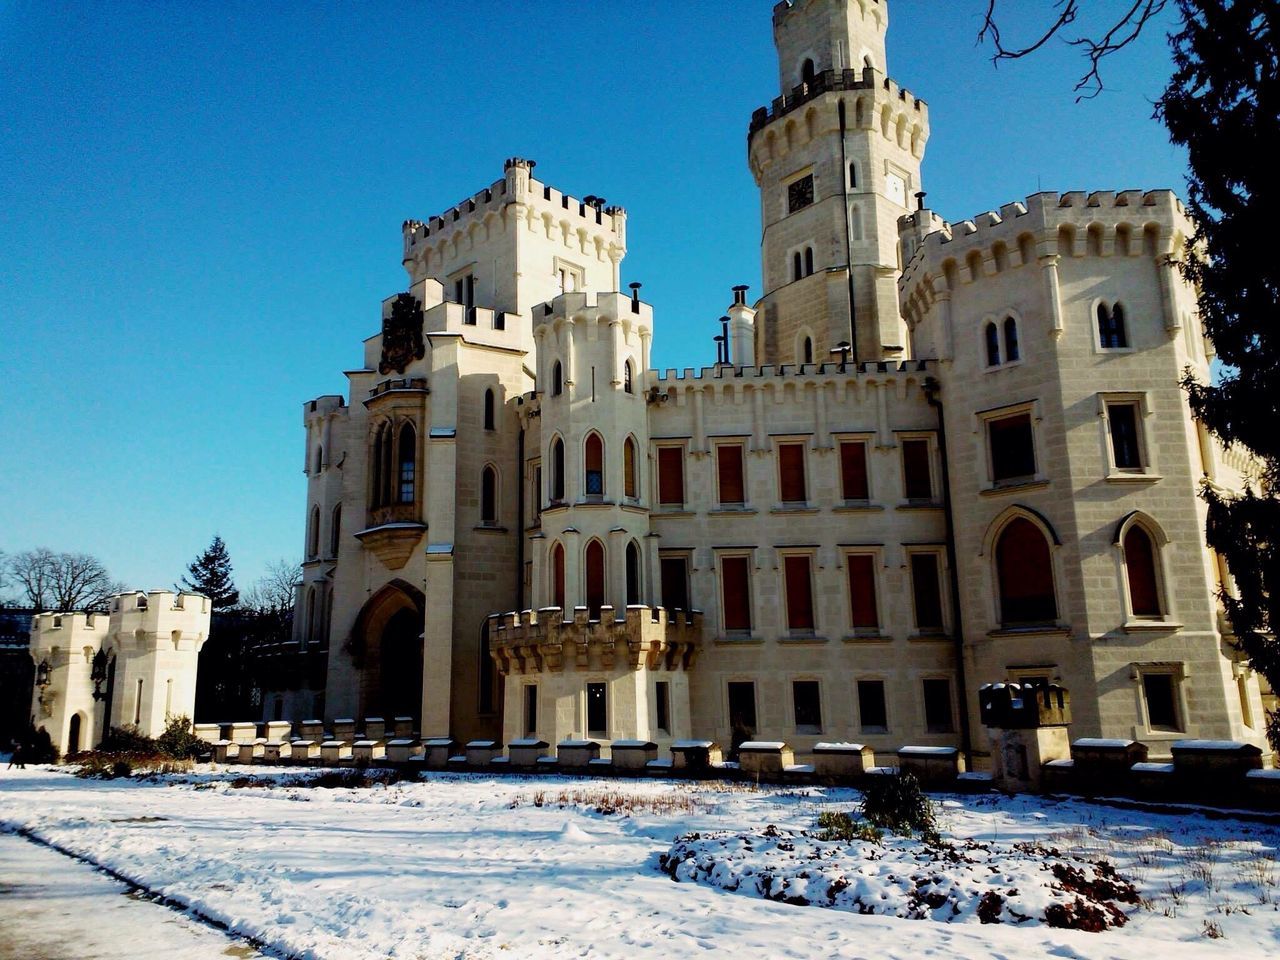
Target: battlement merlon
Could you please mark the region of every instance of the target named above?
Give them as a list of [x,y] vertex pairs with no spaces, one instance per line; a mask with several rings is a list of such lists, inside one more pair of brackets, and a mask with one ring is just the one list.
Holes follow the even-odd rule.
[[320,421],[337,412],[342,412],[346,410],[346,401],[342,395],[323,395],[304,403],[304,426]]
[[147,592],[135,591],[119,594],[109,599],[107,612],[90,612],[42,613],[33,618],[32,641],[33,656],[39,651],[99,644],[112,636],[120,635],[132,638],[141,635],[170,639],[195,640],[199,646],[208,636],[211,613],[210,600],[199,594],[155,590]]
[[883,71],[887,69],[886,40],[889,22],[887,4],[884,0],[794,0],[775,5],[773,12],[773,32],[779,67],[779,89],[785,91],[811,74],[831,69],[839,70],[872,66]]
[[535,308],[533,320],[535,336],[540,328],[567,320],[575,322],[609,322],[616,321],[637,329],[642,336],[650,336],[653,328],[653,306],[627,294],[617,292],[599,293],[582,291],[563,294]]
[[482,229],[491,218],[509,216],[512,208],[523,207],[525,218],[531,223],[540,218],[549,230],[552,223],[558,227],[584,233],[604,247],[625,254],[627,213],[623,207],[605,204],[602,198],[591,196],[579,199],[534,179],[531,173],[537,162],[520,158],[509,158],[504,165],[504,177],[440,214],[423,220],[409,219],[402,224],[405,263],[409,263],[430,247],[453,241],[475,229]]
[[787,93],[753,112],[748,131],[748,148],[755,144],[756,135],[811,102],[829,114],[821,118],[825,126],[838,127],[838,102],[845,102],[847,129],[885,128],[886,111],[888,115],[888,135],[896,136],[899,127],[904,125],[915,132],[921,152],[929,134],[929,104],[873,66],[858,69],[828,70],[817,74],[812,80],[798,84]]
[[1055,256],[1083,257],[1089,254],[1091,240],[1103,256],[1142,256],[1181,259],[1184,244],[1195,232],[1186,210],[1174,192],[1166,189],[1149,191],[1043,192],[964,221],[949,223],[925,207],[899,219],[899,236],[905,247],[905,266],[899,280],[900,295],[906,298],[915,287],[971,260],[975,251],[980,255],[986,273],[992,273],[1000,256],[1007,256],[1011,267],[1029,260]]

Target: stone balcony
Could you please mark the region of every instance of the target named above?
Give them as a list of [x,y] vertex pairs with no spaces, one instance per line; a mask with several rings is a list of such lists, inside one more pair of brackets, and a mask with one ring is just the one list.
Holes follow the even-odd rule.
[[563,671],[567,665],[578,670],[613,670],[624,665],[632,670],[647,669],[688,670],[693,666],[702,633],[702,613],[639,606],[627,606],[623,618],[616,617],[613,606],[602,606],[599,619],[592,618],[587,607],[575,608],[572,619],[566,621],[559,606],[490,616],[489,621],[490,652],[503,675]]

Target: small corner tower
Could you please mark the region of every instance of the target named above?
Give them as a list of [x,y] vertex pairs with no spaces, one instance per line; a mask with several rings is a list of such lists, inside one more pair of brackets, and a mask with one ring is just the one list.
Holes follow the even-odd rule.
[[761,192],[764,295],[756,328],[758,363],[820,362],[842,342],[850,342],[859,361],[907,357],[907,332],[899,311],[895,280],[900,270],[897,222],[914,204],[912,198],[920,189],[920,168],[929,131],[926,105],[887,78],[885,44],[888,21],[887,0],[785,0],[774,7],[774,37],[779,59],[780,96],[753,113],[749,134],[749,164]]

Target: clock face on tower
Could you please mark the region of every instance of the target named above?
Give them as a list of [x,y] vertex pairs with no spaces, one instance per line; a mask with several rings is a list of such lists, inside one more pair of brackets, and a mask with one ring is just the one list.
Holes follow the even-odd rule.
[[888,173],[886,180],[886,194],[889,199],[901,206],[906,207],[906,184],[904,179],[900,176],[894,173]]
[[812,173],[788,185],[788,213],[793,213],[812,204],[814,200],[814,186]]

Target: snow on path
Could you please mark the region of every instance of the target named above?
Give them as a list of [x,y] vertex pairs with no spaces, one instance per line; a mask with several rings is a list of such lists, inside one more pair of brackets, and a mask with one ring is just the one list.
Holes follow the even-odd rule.
[[0,960],[210,960],[214,958],[261,958],[261,953],[164,906],[129,896],[127,887],[89,866],[13,834],[0,834]]
[[[420,783],[365,790],[227,788],[225,772],[156,783],[81,781],[57,770],[0,771],[0,826],[21,826],[289,954],[309,960],[551,958],[650,958],[749,955],[805,960],[1050,957],[1131,960],[1265,956],[1280,947],[1280,915],[1273,904],[1218,917],[1227,938],[1214,941],[1201,938],[1202,917],[1185,893],[1174,918],[1142,910],[1123,931],[1097,935],[1004,925],[958,925],[842,913],[750,899],[698,885],[674,883],[654,868],[676,834],[690,830],[761,829],[768,823],[808,829],[824,803],[857,800],[853,791],[722,791],[660,781],[617,782],[437,774]],[[1273,852],[1280,847],[1276,828],[1194,817],[1180,818],[1022,799],[988,801],[957,797],[943,808],[944,827],[958,835],[1007,841],[1053,838],[1074,831],[1096,836],[1161,830],[1178,850],[1201,842],[1203,837],[1242,838]],[[552,799],[564,789],[692,798],[692,813],[619,816],[531,803],[539,790]],[[1164,876],[1152,861],[1147,886],[1154,895]]]

